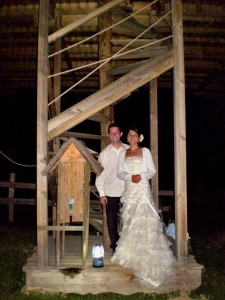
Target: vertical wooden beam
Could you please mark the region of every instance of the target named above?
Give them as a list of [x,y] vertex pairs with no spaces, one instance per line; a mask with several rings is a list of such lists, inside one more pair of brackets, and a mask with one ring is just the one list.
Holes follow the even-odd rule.
[[[60,96],[61,92],[61,75],[54,77],[54,84],[53,88],[54,92],[54,98]],[[62,26],[62,13],[61,9],[56,9],[55,12],[55,29],[56,31],[60,29]],[[59,54],[54,56],[54,73],[60,73],[61,71],[61,53]],[[54,51],[56,52],[61,50],[61,38],[60,38],[56,40],[54,44]],[[56,114],[59,114],[61,110],[61,99],[59,99],[55,102],[56,110]],[[60,148],[56,149],[58,151],[59,149]]]
[[90,178],[91,170],[89,165],[86,161],[84,164],[84,180],[83,199],[83,224],[84,228],[82,234],[82,265],[85,266],[88,253],[88,248],[89,230],[89,224],[90,204],[90,200],[89,202],[90,194]]
[[[111,38],[112,34],[110,29],[99,36],[99,60],[107,58],[111,56]],[[106,63],[103,67],[99,69],[99,88],[101,89],[103,88],[112,82],[112,76],[110,72],[111,63]],[[99,31],[103,30],[111,25],[111,11],[107,11],[99,17],[98,27]],[[106,209],[103,206],[103,239],[104,247],[109,250],[109,244],[110,244],[107,227]],[[114,117],[113,110],[112,106],[110,106],[105,108],[102,112],[105,116],[109,117],[112,121]],[[102,122],[101,125],[101,136],[107,136],[108,132],[107,131],[109,122]],[[102,138],[101,145],[101,149],[105,148],[108,144],[108,140]],[[98,0],[98,4],[100,7],[110,2],[109,0]]]
[[[42,171],[45,169],[47,162],[47,114],[48,92],[47,80],[48,66],[48,62],[47,58],[48,54],[48,38],[49,0],[40,0],[39,7],[39,21],[38,44],[38,53],[37,88],[37,226],[47,226],[48,222],[48,203],[47,198],[48,194],[47,181],[47,176],[42,175]],[[40,269],[48,266],[48,234],[47,230],[37,230],[37,244],[38,266]]]
[[[111,57],[111,39],[112,35],[111,30],[108,30],[100,35],[99,38],[99,58],[100,60]],[[111,63],[109,62],[99,69],[99,89],[101,89],[108,85],[112,82],[112,76],[110,71],[111,67]],[[110,26],[111,24],[111,11],[107,11],[99,17],[99,22],[98,26],[99,30],[100,31]],[[101,112],[112,120],[114,119],[113,109],[112,106],[110,106],[105,108],[105,109]],[[103,136],[107,136],[107,129],[110,122],[104,122],[106,123],[101,123],[101,133]],[[99,6],[102,6],[111,1],[108,0],[99,0]],[[107,146],[108,142],[106,139],[102,139],[101,144],[102,142],[101,147],[103,148]]]
[[[12,224],[13,224],[14,220],[14,199],[15,189],[13,187],[9,187],[9,194],[8,192],[9,203],[8,207],[9,211],[9,223]],[[10,180],[9,182],[13,184],[14,182],[15,184],[15,173],[10,173]]]
[[[54,77],[53,84],[53,91],[54,99],[60,96],[61,92],[61,75]],[[62,10],[60,9],[56,9],[56,7],[54,12],[55,18],[55,31],[59,30],[62,26]],[[61,53],[55,56],[54,57],[53,63],[54,74],[60,73],[61,71]],[[59,137],[53,138],[52,145],[53,150],[55,153],[59,150],[60,146],[60,141]],[[55,115],[59,114],[61,110],[61,100],[60,97],[57,101],[52,104],[52,106],[55,106]],[[54,42],[54,52],[56,52],[60,51],[62,46],[62,42],[61,37]],[[57,220],[57,214],[56,205],[52,205],[52,211],[53,225],[56,225]],[[54,190],[55,186],[50,184],[54,184],[56,182],[49,181],[49,184],[52,193],[52,197],[55,195]],[[55,237],[55,232],[53,232],[53,236]],[[53,200],[56,201],[56,199]]]
[[[99,35],[99,60],[103,59],[108,58],[111,56],[111,42],[112,34],[111,30],[107,30],[107,31]],[[112,82],[112,76],[110,71],[111,69],[111,62],[108,62],[99,69],[99,88],[101,89],[103,88]],[[110,10],[99,16],[98,29],[100,31],[104,29],[105,29],[111,25],[111,12]],[[102,6],[111,1],[109,0],[99,0],[98,2],[99,6]]]
[[150,83],[150,139],[151,151],[154,163],[156,170],[156,175],[152,178],[151,182],[154,201],[157,207],[158,207],[159,203],[158,186],[158,177],[159,179],[158,170],[158,109],[158,105],[157,82],[157,78],[154,78]]
[[[64,249],[60,248],[61,244],[61,235],[63,240],[63,234],[65,234],[60,232],[62,231],[57,231],[56,234],[56,247],[55,252],[56,256],[55,265],[57,266],[59,265],[60,257],[60,252],[62,255]],[[59,228],[60,224],[60,204],[61,206],[60,200],[60,196],[59,198],[60,192],[60,185],[58,185],[57,196],[56,216],[56,223]],[[58,178],[62,177],[61,176],[61,169],[59,164],[58,169]]]
[[185,82],[184,59],[183,33],[182,4],[181,0],[172,0],[173,34],[174,60],[173,78],[174,86],[174,139],[175,161],[175,206],[176,240],[176,248],[178,264],[186,264],[188,252],[187,247],[187,193],[186,158],[186,137],[185,104]]
[[[70,70],[74,68],[70,55],[68,51],[64,51],[63,53],[64,59],[66,63],[68,70]],[[76,78],[76,74],[73,70],[71,73],[70,71],[70,75],[72,79],[73,83],[77,83],[78,81],[77,76]],[[61,42],[63,50],[65,48],[67,48],[67,45],[65,41],[65,38],[63,37]]]

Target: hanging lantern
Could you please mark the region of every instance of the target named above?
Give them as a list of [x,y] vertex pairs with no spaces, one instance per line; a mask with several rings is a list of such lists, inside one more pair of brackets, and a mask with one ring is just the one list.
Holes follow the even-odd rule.
[[104,265],[104,259],[103,261],[104,255],[104,249],[103,245],[99,244],[95,244],[94,246],[93,244],[92,253],[93,267],[99,268],[97,267],[103,267]]

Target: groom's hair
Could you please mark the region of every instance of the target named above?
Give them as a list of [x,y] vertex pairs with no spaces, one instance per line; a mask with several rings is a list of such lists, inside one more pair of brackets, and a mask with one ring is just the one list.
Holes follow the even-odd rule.
[[115,127],[117,127],[121,133],[121,129],[119,125],[115,123],[111,123],[108,127],[108,134],[110,130],[110,128]]

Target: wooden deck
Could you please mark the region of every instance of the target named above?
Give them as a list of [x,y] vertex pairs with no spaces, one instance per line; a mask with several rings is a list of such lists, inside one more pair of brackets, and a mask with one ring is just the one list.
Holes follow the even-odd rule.
[[89,293],[93,294],[106,293],[116,293],[125,295],[129,295],[137,293],[165,293],[179,290],[184,291],[194,290],[201,285],[201,278],[202,266],[196,263],[193,257],[191,256],[186,266],[178,267],[175,274],[168,283],[155,290],[149,289],[141,285],[133,275],[132,271],[112,263],[110,259],[112,254],[108,252],[105,253],[104,262],[104,267],[95,269],[92,265],[91,251],[94,244],[98,243],[102,243],[102,235],[89,236],[89,249],[87,262],[85,267],[82,267],[81,256],[81,238],[76,235],[67,235],[65,243],[65,254],[64,259],[60,259],[58,267],[55,266],[56,257],[55,256],[55,240],[50,235],[49,240],[49,267],[45,269],[41,269],[37,268],[37,255],[36,251],[28,260],[23,269],[26,278],[24,290],[29,291],[41,291],[71,293],[75,293],[83,295]]

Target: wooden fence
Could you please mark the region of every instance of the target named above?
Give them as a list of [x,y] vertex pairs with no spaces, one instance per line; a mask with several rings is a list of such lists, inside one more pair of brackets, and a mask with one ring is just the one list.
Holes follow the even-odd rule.
[[0,188],[8,188],[8,197],[6,198],[0,197],[0,204],[3,204],[8,205],[9,212],[9,216],[8,216],[10,225],[11,224],[13,224],[14,220],[14,205],[36,205],[36,198],[15,198],[15,189],[23,189],[36,190],[36,184],[34,183],[29,183],[15,182],[15,173],[10,173],[10,178],[9,182],[0,182]]

